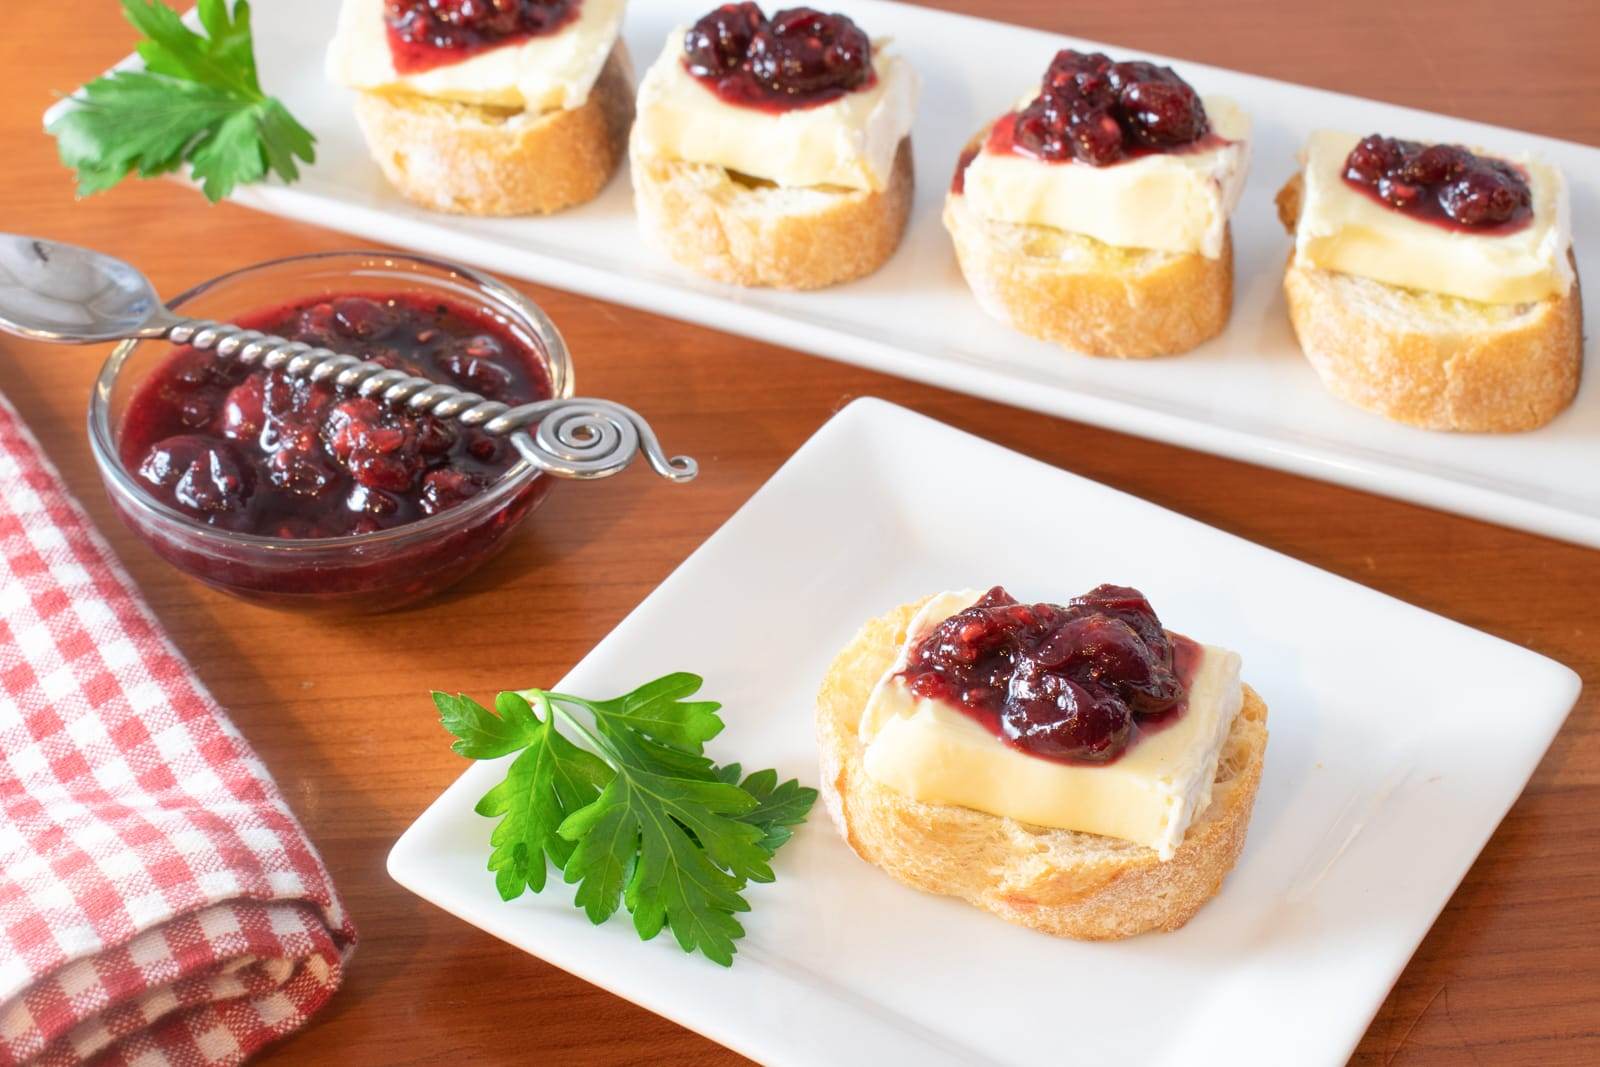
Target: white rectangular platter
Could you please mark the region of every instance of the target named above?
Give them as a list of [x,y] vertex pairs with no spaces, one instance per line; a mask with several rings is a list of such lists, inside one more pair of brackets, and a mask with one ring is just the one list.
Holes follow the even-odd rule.
[[[922,76],[924,91],[914,132],[919,189],[906,239],[893,261],[870,279],[808,294],[740,290],[696,280],[638,241],[625,173],[592,204],[550,219],[493,220],[452,217],[411,208],[387,186],[364,148],[346,92],[327,83],[321,67],[338,5],[327,0],[277,0],[255,9],[263,79],[319,137],[319,160],[293,188],[272,184],[241,190],[242,203],[375,240],[467,261],[489,269],[995,400],[1364,489],[1600,548],[1600,403],[1591,384],[1551,426],[1523,435],[1452,435],[1409,429],[1357,410],[1325,394],[1294,341],[1279,288],[1288,241],[1275,217],[1272,195],[1296,168],[1296,151],[1312,128],[1329,127],[1477,144],[1508,152],[1533,151],[1563,168],[1573,191],[1574,236],[1580,275],[1600,278],[1600,149],[1425,113],[1171,59],[1201,93],[1231,96],[1253,114],[1253,171],[1234,221],[1237,302],[1226,334],[1189,355],[1147,362],[1086,359],[1022,337],[985,316],[971,299],[938,214],[962,142],[1035,83],[1057,48],[1102,46],[1057,35],[880,0],[839,0],[834,4],[875,35],[890,35]],[[655,60],[669,27],[697,18],[711,0],[634,0],[624,34],[638,67]],[[1590,337],[1585,362],[1595,371],[1596,342]]]
[[[540,684],[605,699],[674,669],[706,677],[703,697],[723,701],[727,729],[709,746],[712,757],[817,781],[812,700],[831,659],[866,619],[933,591],[1001,583],[1022,599],[1062,599],[1106,580],[1140,586],[1169,627],[1242,653],[1245,678],[1269,703],[1271,738],[1246,848],[1218,896],[1180,931],[1106,943],[1067,942],[1012,926],[962,903],[909,890],[854,856],[819,806],[777,860],[777,882],[752,889],[746,937],[730,971],[682,953],[668,936],[642,945],[623,916],[593,928],[557,879],[542,895],[502,903],[486,866],[490,825],[472,806],[504,773],[504,761],[472,765],[408,830],[390,854],[389,871],[403,886],[502,939],[769,1065],[916,1064],[1342,1065],[1399,972],[1534,769],[1579,694],[1578,676],[1555,662],[1175,514],[877,400],[859,400],[839,414],[563,680],[505,677],[506,688]],[[976,509],[949,485],[983,485],[989,507]]]

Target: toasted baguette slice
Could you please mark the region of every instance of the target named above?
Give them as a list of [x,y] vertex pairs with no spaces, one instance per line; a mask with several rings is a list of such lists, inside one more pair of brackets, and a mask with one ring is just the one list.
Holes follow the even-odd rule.
[[1223,749],[1210,805],[1198,815],[1173,859],[1164,863],[1147,847],[1096,835],[1040,827],[962,807],[923,803],[875,782],[864,772],[858,726],[873,686],[893,662],[921,602],[901,607],[869,622],[831,664],[818,697],[816,726],[821,756],[821,790],[830,814],[853,851],[903,883],[928,892],[957,897],[1012,922],[1059,936],[1090,940],[1121,939],[1148,931],[1177,929],[1217,892],[1242,849],[1261,773],[1267,737],[1267,708],[1251,688],[1245,687],[1244,704]]
[[[1186,352],[1220,333],[1227,324],[1232,305],[1233,255],[1230,229],[1217,260],[1194,253],[1176,253],[1112,246],[1090,237],[1048,227],[994,221],[971,211],[963,194],[952,189],[946,200],[942,219],[953,240],[960,267],[977,300],[987,313],[1025,334],[1090,356],[1138,358]],[[980,146],[988,134],[987,128],[967,145],[968,152]]]
[[599,194],[621,161],[634,108],[631,70],[624,44],[616,44],[583,106],[535,113],[516,112],[406,94],[358,93],[355,110],[370,150],[388,180],[410,201],[434,210],[480,216],[548,214],[586,202]]
[[[1526,431],[1544,425],[1572,403],[1579,384],[1582,359],[1582,309],[1578,281],[1562,298],[1530,303],[1497,305],[1393,286],[1370,279],[1298,265],[1292,252],[1283,282],[1290,315],[1304,353],[1330,392],[1366,410],[1419,428],[1476,432]],[[1298,174],[1277,194],[1279,217],[1292,236],[1300,213],[1302,182]]]
[[914,182],[910,139],[905,138],[898,148],[888,186],[879,192],[831,187],[788,188],[733,173],[719,166],[644,156],[635,144],[630,167],[641,231],[679,264],[703,276],[729,284],[802,290],[821,288],[871,274],[891,257],[903,234],[912,203]]

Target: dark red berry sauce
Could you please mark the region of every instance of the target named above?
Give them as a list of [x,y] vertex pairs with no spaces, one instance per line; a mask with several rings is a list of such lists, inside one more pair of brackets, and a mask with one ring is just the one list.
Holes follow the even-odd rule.
[[[216,358],[215,354],[184,347],[140,385],[123,417],[119,446],[125,467],[149,495],[206,525],[241,533],[288,538],[326,538],[388,529],[445,511],[480,493],[517,462],[516,451],[502,439],[450,422],[338,393],[334,388]],[[363,357],[411,374],[450,383],[513,406],[551,396],[550,382],[535,354],[495,319],[470,308],[416,295],[380,296],[348,295],[307,301],[242,317],[239,325]]]
[[1422,221],[1457,230],[1491,234],[1513,232],[1529,225],[1532,219],[1532,196],[1525,171],[1512,163],[1475,154],[1464,147],[1442,144],[1430,145],[1375,135],[1364,138],[1347,156],[1342,177],[1347,184],[1385,206]]
[[985,148],[992,152],[1013,152],[1049,162],[1077,161],[1101,167],[1152,153],[1203,150],[1226,142],[1212,133],[1202,102],[1192,87],[1170,68],[1143,61],[1113,61],[1104,54],[1062,50],[1054,58],[1043,79],[1039,95],[1024,108],[998,119]]
[[723,4],[698,20],[685,35],[683,63],[687,71],[726,103],[775,112],[818,106],[875,83],[870,39],[849,18],[804,7],[781,10],[768,19],[756,3]]
[[556,32],[576,17],[582,0],[385,0],[385,21],[395,70],[402,75],[420,73],[463,60],[479,53]]
[[1165,630],[1145,597],[1136,589],[1104,584],[1064,605],[1019,603],[1001,587],[994,587],[969,608],[941,622],[913,650],[902,676],[915,697],[942,700],[967,714],[1002,740],[1032,755],[1061,762],[1103,764],[1115,760],[1144,732],[1161,729],[1180,718],[1203,650],[1197,643]]

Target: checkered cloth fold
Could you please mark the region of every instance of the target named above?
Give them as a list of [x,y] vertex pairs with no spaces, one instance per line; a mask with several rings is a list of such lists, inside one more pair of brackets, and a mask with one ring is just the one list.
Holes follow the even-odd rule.
[[0,397],[0,1067],[90,1063],[150,1067],[233,1064],[304,1023],[337,989],[356,935],[324,866],[260,761],[163,635],[126,575],[7,402]]

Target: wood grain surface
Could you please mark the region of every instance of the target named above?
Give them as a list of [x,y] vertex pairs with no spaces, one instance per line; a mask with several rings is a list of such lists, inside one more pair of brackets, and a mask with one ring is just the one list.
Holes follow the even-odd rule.
[[[608,482],[561,488],[505,555],[435,602],[388,617],[316,623],[243,605],[184,579],[126,535],[106,505],[83,433],[86,392],[103,354],[0,341],[0,388],[22,412],[131,571],[171,635],[264,758],[322,851],[360,926],[363,939],[344,989],[312,1026],[274,1047],[260,1062],[291,1064],[733,1063],[738,1056],[499,942],[406,894],[385,876],[384,855],[401,830],[461,771],[425,696],[432,686],[478,693],[557,680],[851,397],[875,394],[1559,659],[1581,672],[1588,687],[1565,729],[1382,1006],[1354,1060],[1359,1064],[1600,1063],[1600,622],[1600,554],[1393,501],[984,402],[549,289],[528,287],[566,331],[586,393],[619,398],[647,413],[671,449],[698,456],[704,473],[692,489],[673,488],[638,470]],[[1336,4],[1312,0],[1128,0],[1115,4],[1045,0],[942,0],[940,6],[1600,145],[1600,5],[1590,0],[1355,0]],[[52,100],[128,52],[133,39],[110,0],[9,2],[0,43],[0,227],[99,247],[141,264],[165,294],[251,261],[354,244],[340,234],[204,201],[172,183],[140,183],[79,204],[38,119]],[[1414,648],[1418,671],[1463,670]],[[1600,403],[1592,382],[1578,403]]]

